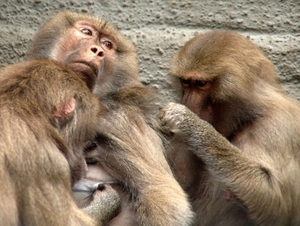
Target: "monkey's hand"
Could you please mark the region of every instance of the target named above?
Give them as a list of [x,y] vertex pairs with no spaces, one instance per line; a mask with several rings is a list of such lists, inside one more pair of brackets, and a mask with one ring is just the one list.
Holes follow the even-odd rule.
[[118,193],[108,184],[102,184],[93,194],[93,199],[89,205],[82,210],[91,216],[91,217],[97,221],[99,226],[105,225],[120,212],[121,204],[120,198]]
[[161,111],[160,120],[161,118],[161,124],[163,128],[163,132],[168,131],[174,135],[174,139],[178,139],[182,138],[182,142],[194,149],[201,150],[197,153],[201,152],[213,144],[217,145],[218,137],[222,136],[207,122],[201,119],[195,114],[191,111],[185,106],[180,104],[174,103],[168,103]]
[[[191,133],[198,132],[196,131],[201,132],[201,130],[207,127],[209,127],[208,123],[200,119],[197,115],[192,112],[185,106],[181,104],[173,103],[172,102],[168,104],[161,110],[160,121],[161,119],[161,124],[164,129],[164,130],[168,130],[173,133],[176,134],[186,136],[191,135]],[[198,129],[203,128],[200,130]]]
[[187,111],[186,112],[185,106],[178,104],[172,103],[170,103],[164,107],[161,111],[160,113],[161,127],[161,131],[167,140],[170,140],[181,133],[180,124],[184,121],[186,116],[185,115]]
[[[236,160],[240,155],[241,151],[234,146],[224,137],[214,129],[214,127],[207,122],[201,119],[187,108],[183,105],[174,103],[170,103],[162,109],[161,116],[161,120],[162,126],[169,127],[170,131],[174,133],[174,140],[178,140],[183,144],[184,144],[191,148],[190,150],[205,162],[209,167],[216,169],[226,169],[230,166],[236,166]],[[242,157],[238,158],[243,158],[243,162],[247,161]],[[233,169],[228,170],[232,171]]]
[[162,109],[160,117],[161,121],[163,127],[168,128],[169,128],[169,130],[175,133],[180,131],[176,131],[179,129],[178,127],[185,119],[187,115],[188,110],[184,105],[173,103],[172,102],[168,104]]

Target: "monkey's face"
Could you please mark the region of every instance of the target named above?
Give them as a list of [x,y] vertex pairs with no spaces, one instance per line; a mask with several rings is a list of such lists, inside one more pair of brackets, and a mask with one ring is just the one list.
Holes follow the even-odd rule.
[[[213,107],[211,101],[210,101],[212,82],[208,81],[204,79],[195,79],[195,77],[200,77],[198,76],[194,76],[195,72],[191,72],[186,74],[190,76],[186,78],[180,78],[182,90],[183,91],[182,100],[182,104],[186,106],[193,112],[199,116],[201,118],[211,123],[212,121],[212,115]],[[189,75],[193,73],[193,76]]]
[[74,70],[86,83],[91,90],[94,87],[97,77],[100,76],[102,71],[106,71],[106,65],[109,65],[116,53],[116,45],[113,37],[103,33],[103,32],[95,27],[91,22],[87,21],[76,21],[71,27],[67,29],[66,33],[62,35],[58,42],[55,46],[51,54],[51,58],[58,61],[66,64]]

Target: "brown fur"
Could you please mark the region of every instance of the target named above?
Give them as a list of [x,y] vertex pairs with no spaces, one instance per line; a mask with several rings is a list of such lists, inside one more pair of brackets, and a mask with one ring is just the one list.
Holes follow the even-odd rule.
[[[85,169],[82,149],[90,137],[95,135],[95,123],[98,117],[99,107],[97,99],[93,96],[84,83],[79,79],[77,75],[65,66],[47,60],[34,60],[5,67],[0,72],[0,124],[1,128],[0,141],[1,150],[0,159],[1,196],[0,213],[1,225],[96,225],[90,218],[78,210],[71,196],[71,174],[74,181],[81,177]],[[75,109],[69,112],[66,103],[73,97],[76,101]],[[64,115],[56,116],[52,112],[69,113]]]
[[[121,215],[114,219],[110,225],[142,225],[146,226],[157,225],[191,225],[193,221],[193,214],[190,210],[186,195],[174,178],[164,155],[164,149],[162,141],[157,130],[159,126],[154,109],[149,107],[149,102],[152,102],[155,95],[151,90],[141,86],[127,87],[100,97],[101,102],[104,108],[103,115],[100,119],[98,130],[98,135],[95,141],[98,145],[97,147],[86,154],[88,163],[93,163],[97,165],[111,176],[116,181],[120,184],[116,187],[122,196],[123,202]],[[122,214],[123,211],[129,214]]]
[[[95,211],[94,207],[89,204],[94,194],[94,188],[93,183],[105,182],[102,186],[102,193],[107,193],[108,182],[119,183],[113,186],[119,193],[122,200],[122,210],[119,216],[111,222],[111,225],[172,225],[190,225],[193,216],[186,195],[175,180],[165,159],[162,141],[152,126],[157,123],[153,116],[149,117],[150,108],[143,106],[148,104],[152,93],[142,86],[138,78],[138,67],[135,47],[111,24],[98,18],[84,14],[62,12],[49,19],[38,31],[32,43],[29,53],[29,58],[47,58],[54,59],[68,65],[80,76],[84,79],[88,85],[104,104],[104,110],[98,122],[98,135],[95,141],[97,146],[87,154],[88,162],[90,169],[96,165],[95,173],[88,171],[87,176],[74,185],[74,196],[81,200],[76,200],[79,205],[84,207],[90,213]],[[92,28],[95,35],[84,35],[80,30],[82,22]],[[103,38],[110,40],[113,45],[113,49],[108,49],[98,41]],[[97,77],[86,68],[87,62],[97,73]],[[74,62],[84,62],[84,64],[74,66]],[[109,202],[104,203],[109,209]],[[114,181],[104,181],[107,178]]]
[[[35,35],[28,53],[28,58],[40,58],[53,59],[69,65],[73,69],[81,76],[81,71],[72,67],[72,61],[65,62],[67,61],[65,59],[57,55],[57,52],[63,51],[66,56],[70,52],[77,57],[74,60],[92,64],[97,68],[98,73],[97,77],[86,81],[89,87],[94,90],[94,93],[99,93],[103,94],[132,83],[135,84],[138,80],[138,71],[136,54],[136,50],[133,44],[124,37],[115,26],[107,21],[91,15],[65,11],[56,14],[42,25]],[[86,24],[95,28],[98,33],[95,37],[90,37],[88,42],[85,42],[87,38],[81,39],[76,38],[77,34],[67,37],[68,33],[74,30],[74,25],[80,21],[84,21]],[[95,46],[104,50],[104,55],[100,57],[96,55],[91,59],[86,56],[90,54],[90,46]],[[105,38],[109,40],[113,43],[113,50],[106,50],[99,41],[101,38]],[[66,45],[71,43],[73,45],[67,49]]]
[[177,179],[192,199],[192,204],[197,216],[197,225],[271,225],[300,225],[299,209],[300,201],[300,180],[297,176],[300,172],[299,160],[300,140],[300,104],[288,97],[280,86],[276,71],[273,65],[254,44],[242,36],[233,32],[225,31],[211,31],[197,36],[190,40],[185,45],[174,57],[170,69],[171,73],[181,79],[183,91],[182,103],[191,109],[194,113],[182,105],[171,103],[164,108],[161,121],[174,132],[174,136],[171,141],[172,147],[168,155]]

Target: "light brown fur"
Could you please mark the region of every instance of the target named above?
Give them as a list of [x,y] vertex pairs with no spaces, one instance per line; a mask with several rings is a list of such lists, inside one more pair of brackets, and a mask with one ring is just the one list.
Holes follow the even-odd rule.
[[[56,60],[70,66],[78,74],[82,77],[82,72],[86,73],[85,68],[72,67],[72,60],[92,64],[96,69],[98,73],[96,79],[92,76],[85,79],[89,87],[95,93],[105,94],[113,90],[133,83],[134,85],[138,80],[138,62],[136,56],[136,50],[133,44],[125,38],[113,24],[100,18],[86,14],[72,12],[64,11],[54,15],[41,26],[35,35],[28,51],[27,58],[34,59],[40,58]],[[78,33],[72,34],[79,29],[73,25],[83,21],[87,25],[95,29],[95,35],[88,37],[81,37],[77,38]],[[113,45],[113,49],[108,49],[98,41],[102,38],[109,40]],[[91,55],[91,47],[96,47],[103,52],[103,56]],[[69,59],[64,57],[71,53],[76,57]],[[64,55],[59,55],[60,50]],[[69,32],[73,33],[68,37]],[[89,42],[85,43],[86,39]]]
[[100,97],[100,100],[104,108],[103,115],[100,119],[98,126],[98,135],[95,140],[97,147],[86,152],[86,156],[88,164],[93,164],[99,167],[99,174],[101,169],[109,174],[112,181],[118,182],[114,186],[118,191],[121,196],[122,202],[122,213],[112,220],[109,225],[113,226],[118,225],[139,225],[143,226],[160,225],[164,226],[171,225],[191,225],[193,222],[193,214],[188,203],[186,195],[173,176],[170,168],[165,158],[165,152],[161,137],[159,135],[159,124],[156,118],[155,110],[149,106],[149,102],[153,102],[154,92],[142,86],[136,86],[132,87],[125,87],[119,90]]
[[[197,36],[190,40],[185,45],[174,57],[170,69],[171,73],[181,79],[183,90],[182,103],[191,109],[194,113],[182,105],[171,103],[164,108],[162,115],[162,123],[174,133],[171,143],[173,148],[168,155],[177,179],[191,198],[193,207],[197,216],[197,225],[273,225],[299,225],[300,181],[297,176],[300,172],[299,160],[300,140],[300,108],[299,103],[287,96],[279,84],[277,74],[273,65],[254,44],[242,36],[233,32],[225,31],[211,31]],[[181,158],[187,159],[182,163]]]
[[[86,144],[89,138],[95,135],[95,124],[99,111],[98,101],[90,92],[84,83],[79,79],[77,75],[65,66],[45,60],[35,60],[4,67],[0,72],[0,124],[1,128],[0,139],[1,152],[0,157],[1,200],[0,207],[0,217],[2,225],[96,225],[91,219],[77,208],[71,197],[71,175],[73,181],[81,177],[85,169],[82,149]],[[75,109],[66,108],[66,103],[74,97],[75,101]],[[60,113],[58,118],[53,112]]]
[[[126,39],[112,24],[93,16],[68,12],[61,12],[48,20],[39,30],[33,40],[28,56],[32,58],[44,58],[53,59],[68,65],[80,76],[84,79],[88,86],[104,105],[104,112],[99,119],[97,126],[98,135],[94,142],[96,146],[87,153],[87,161],[90,168],[96,166],[95,174],[88,171],[87,176],[76,184],[74,190],[74,196],[83,200],[76,200],[81,205],[86,207],[88,213],[94,212],[94,208],[89,205],[95,192],[92,183],[101,183],[103,193],[111,192],[106,189],[109,182],[118,183],[112,185],[120,194],[123,209],[118,217],[112,221],[110,225],[143,225],[147,226],[156,225],[190,225],[193,220],[193,215],[185,193],[174,178],[165,158],[162,141],[154,127],[157,122],[154,115],[150,114],[151,107],[144,107],[148,105],[153,106],[150,101],[153,93],[144,88],[138,78],[138,70],[136,52],[134,45]],[[100,40],[107,40],[112,44],[112,48],[108,48],[107,43]],[[107,174],[111,181],[105,181]],[[109,209],[109,202],[104,203]]]

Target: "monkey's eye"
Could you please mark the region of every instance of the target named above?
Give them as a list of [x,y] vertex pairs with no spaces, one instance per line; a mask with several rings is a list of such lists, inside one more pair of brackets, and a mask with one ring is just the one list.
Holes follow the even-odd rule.
[[99,160],[92,158],[87,157],[86,159],[85,159],[87,164],[90,165],[94,165],[98,163],[99,161]]
[[93,34],[92,30],[87,28],[83,28],[82,30],[81,28],[81,32],[84,34],[89,35],[87,36],[92,36]]
[[113,45],[111,41],[107,40],[103,40],[101,41],[104,46],[108,49],[110,50],[113,49]]
[[181,83],[183,87],[189,87],[191,84],[191,80],[185,79],[180,79]]
[[206,81],[198,80],[197,81],[196,79],[195,84],[198,88],[204,87],[207,83]]

